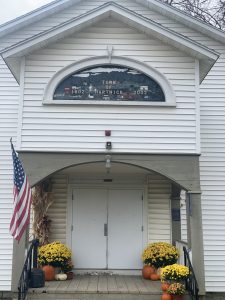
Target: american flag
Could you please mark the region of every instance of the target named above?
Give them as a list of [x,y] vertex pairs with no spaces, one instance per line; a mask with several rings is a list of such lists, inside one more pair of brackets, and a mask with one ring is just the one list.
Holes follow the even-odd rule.
[[13,187],[14,203],[13,212],[10,224],[10,232],[14,238],[19,241],[22,237],[23,233],[28,225],[30,220],[30,209],[32,198],[31,189],[22,165],[13,146],[12,141],[11,143],[12,153],[14,173],[14,189]]

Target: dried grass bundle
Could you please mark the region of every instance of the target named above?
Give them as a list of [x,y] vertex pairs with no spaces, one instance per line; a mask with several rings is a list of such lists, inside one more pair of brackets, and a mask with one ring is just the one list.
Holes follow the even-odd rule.
[[33,231],[34,237],[39,239],[41,245],[43,245],[49,243],[49,238],[51,222],[47,214],[48,209],[52,205],[53,201],[52,192],[52,185],[50,180],[45,180],[34,187],[32,191],[32,206],[34,215],[33,224]]

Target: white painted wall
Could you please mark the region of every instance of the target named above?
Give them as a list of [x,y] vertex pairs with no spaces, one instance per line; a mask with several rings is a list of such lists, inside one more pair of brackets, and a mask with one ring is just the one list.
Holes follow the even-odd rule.
[[162,176],[154,174],[155,175],[149,175],[148,180],[148,242],[151,243],[161,241],[171,243],[171,199],[171,182]]
[[52,204],[49,208],[47,214],[51,220],[50,242],[55,241],[61,241],[62,243],[66,243],[66,233],[67,211],[67,200],[68,194],[67,196],[68,186],[68,180],[66,175],[58,173],[59,174],[55,174],[52,178],[52,192],[53,202]]
[[9,233],[9,225],[12,211],[13,197],[12,190],[13,192],[12,164],[10,142],[10,137],[12,137],[15,144],[16,142],[17,124],[18,95],[19,91],[18,86],[15,80],[1,58],[0,59],[0,291],[6,291],[11,289],[11,278],[12,256],[12,239]]
[[[78,33],[64,39],[46,48],[36,52],[26,58],[23,117],[21,149],[25,150],[64,151],[86,151],[95,152],[104,151],[106,140],[104,136],[104,131],[109,128],[112,132],[111,140],[113,144],[112,152],[173,153],[196,153],[196,125],[195,116],[196,112],[195,97],[195,73],[194,60],[181,52],[155,39],[148,38],[134,29],[125,27],[122,23],[109,19]],[[114,56],[126,56],[154,67],[164,74],[172,85],[176,96],[177,107],[148,107],[138,106],[134,107],[124,106],[115,106],[67,105],[47,106],[42,104],[44,89],[53,75],[63,67],[67,66],[74,62],[93,56],[107,55],[107,44],[114,45]]]

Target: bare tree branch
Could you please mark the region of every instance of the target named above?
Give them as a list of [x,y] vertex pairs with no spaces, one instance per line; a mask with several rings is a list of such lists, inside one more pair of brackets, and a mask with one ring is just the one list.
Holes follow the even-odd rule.
[[161,1],[177,8],[191,15],[192,16],[212,25],[220,29],[225,30],[225,0],[161,0]]

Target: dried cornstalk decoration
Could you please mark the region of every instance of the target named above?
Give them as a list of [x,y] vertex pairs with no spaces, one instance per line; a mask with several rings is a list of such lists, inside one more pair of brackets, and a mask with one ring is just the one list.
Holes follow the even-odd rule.
[[38,238],[40,242],[41,246],[42,245],[49,243],[49,238],[51,222],[48,215],[47,214],[48,208],[52,205],[53,201],[52,192],[52,185],[50,180],[45,180],[35,186],[32,191],[32,201],[33,215],[34,213],[33,220],[33,232],[34,238]]

